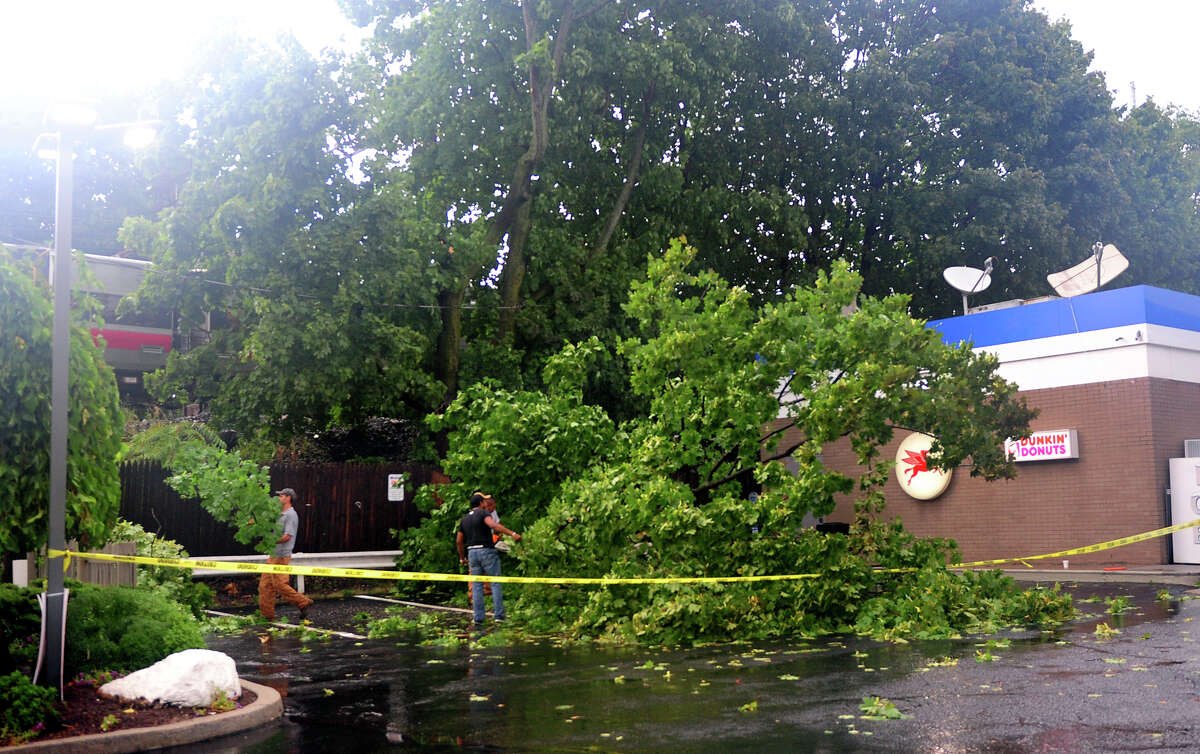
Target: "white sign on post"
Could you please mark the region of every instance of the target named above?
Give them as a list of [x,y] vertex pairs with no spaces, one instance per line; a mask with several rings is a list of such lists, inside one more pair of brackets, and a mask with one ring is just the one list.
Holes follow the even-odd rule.
[[387,499],[391,502],[400,502],[404,501],[404,474],[388,474],[388,482]]

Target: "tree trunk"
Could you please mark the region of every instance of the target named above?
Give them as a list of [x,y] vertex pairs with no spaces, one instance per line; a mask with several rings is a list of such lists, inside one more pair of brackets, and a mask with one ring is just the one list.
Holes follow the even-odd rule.
[[515,329],[515,323],[520,301],[520,291],[527,266],[525,255],[525,249],[531,226],[531,202],[526,202],[517,213],[517,217],[510,230],[508,238],[508,252],[499,282],[501,305],[498,321],[497,343],[511,342]]
[[[436,346],[434,369],[434,376],[445,385],[444,397],[437,411],[442,412],[457,396],[460,359],[459,343],[461,338],[462,306],[468,285],[468,281],[462,281],[458,286],[440,291],[437,296],[442,322]],[[439,457],[444,458],[449,451],[447,430],[434,433],[434,444]]]
[[[531,224],[530,204],[533,196],[532,177],[545,154],[548,143],[548,108],[551,96],[558,81],[561,66],[574,18],[574,1],[567,0],[563,4],[562,13],[552,55],[548,65],[538,62],[536,55],[530,55],[529,79],[530,83],[531,131],[529,146],[515,167],[509,189],[486,238],[489,245],[499,245],[508,235],[508,253],[500,275],[501,311],[497,341],[511,340],[515,324],[515,313],[519,302],[520,289],[526,268],[525,247]],[[531,51],[540,40],[533,0],[523,2],[527,49]]]
[[643,96],[642,118],[635,133],[627,171],[624,183],[600,237],[589,256],[596,257],[604,254],[622,218],[640,174],[640,163],[642,159],[651,103],[654,100],[656,85],[652,83],[650,89]]
[[443,407],[449,404],[457,394],[459,362],[460,362],[459,343],[461,338],[462,306],[468,284],[464,281],[454,288],[444,290],[438,293],[437,298],[440,309],[442,324],[438,339],[435,360],[435,377],[445,385],[445,396],[443,400]]

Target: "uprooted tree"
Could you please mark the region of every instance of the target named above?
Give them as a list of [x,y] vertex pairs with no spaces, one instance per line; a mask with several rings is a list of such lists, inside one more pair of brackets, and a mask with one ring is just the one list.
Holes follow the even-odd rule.
[[[757,309],[744,289],[729,286],[713,272],[690,273],[694,251],[676,240],[664,255],[650,261],[647,279],[633,285],[626,311],[640,327],[640,336],[621,343],[634,390],[649,403],[648,413],[607,432],[602,422],[579,423],[592,407],[582,406],[576,387],[596,349],[568,347],[545,376],[552,395],[574,396],[548,437],[530,437],[528,415],[544,416],[543,396],[465,392],[442,420],[452,423],[450,463],[459,470],[460,493],[483,484],[497,492],[506,523],[527,527],[510,574],[604,577],[676,577],[818,573],[816,578],[749,583],[512,587],[531,626],[645,642],[681,642],[854,630],[879,635],[930,635],[1066,616],[1070,601],[1054,593],[1020,591],[997,571],[983,575],[946,570],[957,554],[953,541],[917,538],[876,515],[883,509],[882,487],[891,466],[878,452],[898,428],[926,431],[940,438],[931,452],[933,466],[949,469],[970,458],[973,474],[993,479],[1013,476],[1013,466],[1000,450],[1006,437],[1023,435],[1034,414],[996,372],[995,358],[948,345],[906,312],[907,296],[874,299],[860,295],[861,278],[844,263],[773,304]],[[827,515],[839,494],[854,496],[856,517],[847,536],[800,527],[804,514]],[[860,463],[855,477],[822,464],[823,447],[848,440]],[[428,523],[448,542],[466,496],[454,495],[454,513],[438,511]],[[574,468],[544,456],[555,453],[588,459]],[[448,566],[448,546],[439,561],[409,565]],[[794,474],[783,465],[788,456],[797,462]]]

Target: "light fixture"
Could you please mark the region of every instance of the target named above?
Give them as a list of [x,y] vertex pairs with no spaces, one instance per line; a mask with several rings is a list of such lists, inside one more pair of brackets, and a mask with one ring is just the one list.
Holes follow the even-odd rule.
[[58,156],[58,147],[59,133],[42,133],[36,138],[33,149],[35,154],[39,159],[50,160],[56,160]]
[[77,102],[64,102],[50,105],[46,112],[45,119],[47,125],[57,128],[90,128],[94,126],[100,117],[95,108],[85,103]]

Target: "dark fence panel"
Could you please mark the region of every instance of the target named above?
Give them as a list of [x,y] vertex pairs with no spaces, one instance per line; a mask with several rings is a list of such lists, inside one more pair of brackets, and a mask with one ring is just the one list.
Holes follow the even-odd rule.
[[[438,471],[425,467],[401,464],[328,464],[324,465],[273,465],[270,470],[272,491],[287,487],[296,489],[300,526],[296,548],[300,552],[322,552],[388,550],[397,546],[389,530],[400,530],[416,525],[421,518],[411,500],[416,490],[425,484],[447,481]],[[196,500],[184,500],[164,482],[168,474],[158,463],[139,461],[123,464],[121,469],[122,495],[120,515],[151,532],[179,542],[192,556],[247,555],[254,551],[236,542],[233,528],[215,520]],[[404,502],[388,501],[388,475],[406,474]]]
[[122,488],[120,516],[159,536],[177,541],[192,556],[242,555],[254,553],[251,548],[235,541],[233,528],[215,519],[194,499],[184,499],[164,481],[170,473],[156,462],[136,461],[123,464],[120,472]]
[[[329,464],[325,465],[272,465],[270,473],[273,492],[288,486],[297,492],[298,500],[293,501],[301,519],[296,550],[303,552],[363,551],[396,549],[396,543],[389,530],[401,530],[419,523],[419,514],[411,499],[416,489],[430,482],[436,472],[428,468],[398,464]],[[400,473],[406,474],[405,501],[399,502],[388,501],[388,475]]]

